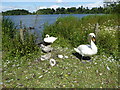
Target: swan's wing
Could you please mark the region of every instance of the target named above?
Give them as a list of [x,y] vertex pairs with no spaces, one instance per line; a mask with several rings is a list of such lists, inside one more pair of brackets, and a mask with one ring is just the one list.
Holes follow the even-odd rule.
[[51,43],[52,43],[58,38],[52,37],[47,37],[49,38],[44,38],[44,42]]
[[92,50],[90,45],[81,45],[76,48],[80,51],[80,54],[85,56],[88,55],[88,56],[92,54]]
[[91,45],[81,45],[77,47],[77,49],[82,51],[85,50],[83,51],[91,49]]

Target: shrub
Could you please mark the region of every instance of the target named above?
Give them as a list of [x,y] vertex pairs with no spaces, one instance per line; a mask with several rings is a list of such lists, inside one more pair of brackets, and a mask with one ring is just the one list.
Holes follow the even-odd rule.
[[14,24],[11,20],[3,18],[2,29],[2,37],[3,35],[2,40],[2,44],[3,48],[2,46],[3,52],[3,58],[10,58],[11,56],[11,59],[15,57],[19,58],[26,55],[26,56],[30,54],[28,53],[34,53],[34,52],[39,50],[39,49],[35,43],[36,42],[36,38],[35,35],[30,33],[26,30],[27,31],[23,33],[25,34],[24,42],[20,39],[20,35],[18,30],[14,27]]
[[[115,15],[90,15],[92,16],[87,16],[80,19],[74,17],[69,16],[71,17],[58,18],[56,22],[54,24],[50,25],[46,25],[44,31],[44,35],[47,34],[57,37],[61,38],[57,40],[56,43],[60,46],[64,46],[76,47],[81,44],[87,44],[88,42],[88,38],[87,38],[89,33],[94,32],[92,33],[96,33],[95,30],[95,24],[98,23],[99,23],[99,32],[97,34],[97,42],[98,50],[98,54],[103,53],[105,53],[115,55],[118,53],[118,42],[117,31],[116,26],[118,26],[118,17]],[[112,29],[112,30],[109,29],[113,28]],[[106,30],[107,29],[109,30]]]

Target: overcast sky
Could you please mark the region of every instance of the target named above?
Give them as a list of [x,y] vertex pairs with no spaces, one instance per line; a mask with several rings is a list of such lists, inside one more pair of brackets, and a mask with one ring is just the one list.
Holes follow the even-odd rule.
[[17,9],[25,9],[30,11],[31,12],[35,11],[39,9],[48,8],[53,8],[55,9],[59,7],[64,7],[66,8],[71,7],[75,7],[77,8],[81,6],[92,8],[93,7],[98,7],[103,6],[103,0],[2,0],[2,5],[0,5],[1,10],[0,11],[3,11]]

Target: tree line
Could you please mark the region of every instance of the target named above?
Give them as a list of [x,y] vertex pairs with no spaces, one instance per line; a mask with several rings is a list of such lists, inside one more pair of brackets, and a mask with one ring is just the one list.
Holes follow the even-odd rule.
[[35,12],[32,13],[27,10],[22,9],[10,10],[3,12],[2,11],[2,15],[34,15],[39,14],[37,15],[46,14],[108,14],[116,12],[114,13],[120,13],[120,3],[118,4],[112,4],[104,8],[105,7],[97,7],[90,9],[87,7],[86,8],[82,6],[77,8],[75,7],[66,8],[62,7],[61,8],[59,7],[56,9],[52,8],[40,9]]
[[24,15],[33,14],[31,13],[27,10],[21,9],[17,9],[15,10],[10,10],[3,12],[2,11],[2,15]]

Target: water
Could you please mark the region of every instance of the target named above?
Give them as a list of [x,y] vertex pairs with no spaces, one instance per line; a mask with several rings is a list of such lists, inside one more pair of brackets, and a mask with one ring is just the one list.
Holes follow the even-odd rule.
[[30,31],[34,33],[34,32],[39,36],[37,37],[41,38],[41,35],[44,29],[44,25],[45,23],[52,24],[57,20],[57,18],[61,17],[70,16],[74,16],[80,18],[81,18],[88,15],[94,15],[92,14],[55,14],[53,15],[19,15],[9,16],[5,16],[5,18],[7,18],[11,19],[14,23],[17,29],[21,28],[20,27],[20,22],[22,22],[22,27],[27,28],[34,27],[34,29],[30,29]]

